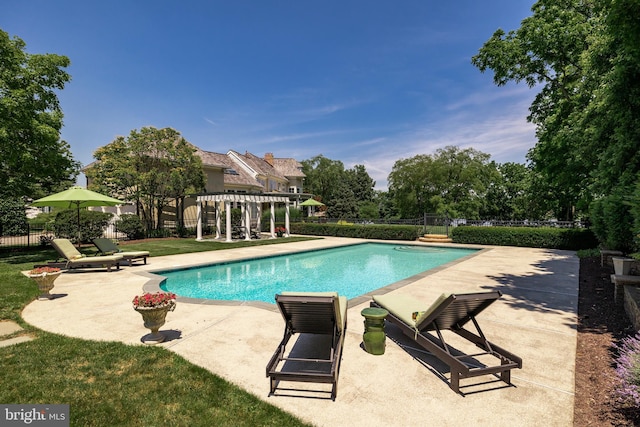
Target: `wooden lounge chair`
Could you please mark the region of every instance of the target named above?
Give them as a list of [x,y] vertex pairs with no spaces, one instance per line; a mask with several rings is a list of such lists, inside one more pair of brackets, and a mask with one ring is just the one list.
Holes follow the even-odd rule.
[[149,251],[122,251],[111,239],[101,238],[93,239],[93,244],[97,247],[101,254],[106,255],[118,255],[122,256],[123,260],[127,262],[131,266],[134,260],[143,260],[145,265],[147,262],[147,258],[149,255]]
[[[330,293],[284,293],[276,295],[275,299],[285,322],[284,337],[266,367],[266,374],[270,379],[270,395],[274,394],[280,381],[323,383],[332,384],[331,399],[335,400],[337,393],[337,385],[347,320],[347,298],[334,292]],[[298,346],[303,334],[310,334],[315,338],[324,338],[325,347],[318,350],[323,354],[312,354],[309,350],[309,346]],[[294,345],[287,347],[290,339],[296,333],[300,334]]]
[[[510,385],[510,369],[522,368],[522,359],[487,340],[475,318],[478,314],[501,296],[499,291],[478,293],[442,295],[425,311],[426,305],[408,296],[389,294],[373,296],[374,301],[370,305],[388,310],[389,314],[386,319],[400,328],[402,332],[450,368],[450,388],[460,394],[460,379],[490,374],[498,375],[501,380]],[[483,352],[472,354],[466,354],[446,344],[442,331],[449,330],[479,347]],[[474,324],[477,334],[464,327],[469,321]],[[415,321],[412,316],[417,312]]]
[[120,268],[120,262],[122,262],[122,256],[118,255],[102,256],[88,257],[82,254],[76,249],[71,241],[67,239],[53,239],[51,243],[61,257],[66,260],[66,269],[105,267],[109,273],[114,265],[118,271]]

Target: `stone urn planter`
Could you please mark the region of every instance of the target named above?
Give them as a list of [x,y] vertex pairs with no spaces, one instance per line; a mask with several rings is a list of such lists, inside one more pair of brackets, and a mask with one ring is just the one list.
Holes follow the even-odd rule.
[[60,268],[48,267],[38,267],[30,271],[27,275],[37,283],[40,293],[38,300],[48,300],[52,298],[50,292],[54,285],[55,280],[59,277],[62,272]]
[[631,269],[636,259],[631,258],[617,257],[612,257],[614,267],[614,271],[616,275],[629,275]]
[[136,296],[133,301],[134,309],[141,314],[144,322],[144,326],[152,332],[144,336],[140,339],[146,344],[156,344],[165,341],[165,336],[158,330],[165,324],[167,312],[174,310],[176,305],[175,298],[175,294],[158,292],[154,294],[146,293],[140,296]]

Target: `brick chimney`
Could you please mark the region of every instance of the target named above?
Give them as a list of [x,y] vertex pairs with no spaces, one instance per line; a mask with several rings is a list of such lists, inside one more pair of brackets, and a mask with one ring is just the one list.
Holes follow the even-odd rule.
[[274,165],[274,158],[273,153],[266,153],[264,156],[264,160],[269,164],[272,166]]

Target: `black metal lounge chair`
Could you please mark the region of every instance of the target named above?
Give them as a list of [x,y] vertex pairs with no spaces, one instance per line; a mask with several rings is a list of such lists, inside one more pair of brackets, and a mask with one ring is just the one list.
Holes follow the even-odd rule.
[[[460,379],[490,374],[499,375],[499,379],[510,385],[510,370],[516,368],[522,368],[522,359],[510,352],[488,341],[482,331],[476,319],[477,315],[501,296],[499,291],[478,293],[442,295],[424,312],[426,305],[408,296],[388,294],[374,296],[370,306],[387,309],[389,313],[386,319],[397,326],[409,337],[450,368],[450,388],[460,394]],[[483,352],[474,354],[464,354],[446,343],[442,333],[445,330],[449,330],[479,347]],[[474,324],[477,334],[464,327],[469,322]],[[484,360],[489,359],[490,363]]]
[[102,255],[121,255],[124,261],[128,262],[129,266],[132,266],[133,261],[138,260],[142,260],[147,265],[147,257],[150,255],[148,251],[124,251],[115,244],[111,239],[103,238],[96,238],[92,240],[92,241]]
[[51,244],[65,261],[66,260],[65,266],[67,269],[82,268],[88,268],[105,267],[109,273],[114,265],[118,271],[120,268],[120,261],[121,263],[124,257],[117,255],[87,257],[79,252],[74,246],[72,242],[67,239],[58,238],[52,240]]
[[[274,394],[280,381],[323,383],[332,384],[331,399],[335,400],[337,393],[337,385],[347,321],[347,298],[336,293],[282,293],[274,297],[285,322],[284,337],[266,367],[266,374],[270,379],[270,395]],[[317,353],[294,350],[300,340],[301,334],[296,341],[296,345],[287,347],[290,339],[296,333],[303,334],[324,335],[326,344],[324,348],[313,348]]]

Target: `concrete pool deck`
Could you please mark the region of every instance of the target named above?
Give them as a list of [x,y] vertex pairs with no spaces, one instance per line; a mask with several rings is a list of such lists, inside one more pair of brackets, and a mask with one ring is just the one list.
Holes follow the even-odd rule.
[[[512,388],[485,376],[461,381],[464,397],[455,393],[447,386],[448,371],[432,357],[409,347],[413,345],[392,326],[387,327],[386,353],[377,357],[366,353],[361,346],[364,327],[360,311],[369,305],[367,297],[349,301],[348,322],[336,401],[327,398],[330,387],[321,384],[283,383],[275,396],[269,396],[269,381],[265,375],[265,366],[282,338],[284,323],[275,305],[262,303],[229,304],[180,301],[161,329],[167,340],[159,345],[243,388],[263,400],[318,426],[391,426],[422,425],[453,426],[480,425],[503,426],[522,425],[573,426],[574,376],[576,341],[579,261],[574,252],[541,249],[506,247],[485,247],[477,255],[441,267],[391,292],[408,294],[424,301],[427,305],[443,292],[467,292],[500,290],[504,295],[477,318],[488,339],[523,358],[523,368],[512,371]],[[22,313],[24,320],[43,330],[83,339],[116,341],[137,346],[148,331],[142,325],[141,316],[132,309],[131,300],[145,289],[154,288],[151,271],[356,243],[357,239],[325,238],[318,240],[150,258],[147,265],[136,265],[112,272],[87,270],[64,273],[56,282],[53,291],[56,299],[31,302]]]

